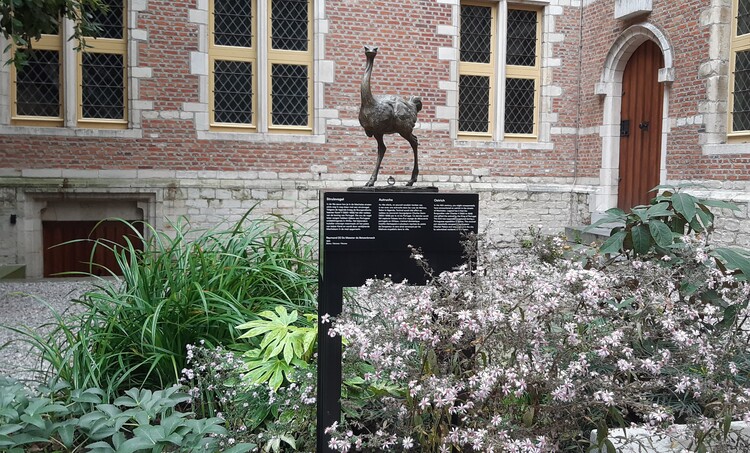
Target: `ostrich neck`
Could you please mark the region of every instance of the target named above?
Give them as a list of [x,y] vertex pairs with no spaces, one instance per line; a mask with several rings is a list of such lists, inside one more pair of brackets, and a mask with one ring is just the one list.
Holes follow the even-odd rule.
[[370,84],[370,80],[373,67],[374,60],[374,56],[370,58],[368,55],[365,71],[362,79],[361,88],[361,99],[362,105],[370,105],[374,104],[374,99],[371,92]]

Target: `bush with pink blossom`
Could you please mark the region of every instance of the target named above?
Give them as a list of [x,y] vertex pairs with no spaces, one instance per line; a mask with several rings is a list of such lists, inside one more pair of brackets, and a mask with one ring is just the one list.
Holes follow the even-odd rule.
[[[606,437],[608,427],[642,427],[659,434],[677,423],[695,425],[698,444],[723,434],[727,421],[750,419],[750,328],[748,324],[750,287],[741,271],[729,271],[702,238],[692,235],[675,242],[668,255],[643,253],[628,259],[597,255],[584,248],[574,251],[560,238],[544,238],[536,232],[525,241],[526,247],[511,249],[497,246],[486,238],[469,242],[470,264],[455,271],[432,275],[426,287],[371,279],[357,294],[358,303],[334,321],[333,332],[345,339],[346,361],[363,361],[372,367],[362,377],[367,388],[391,388],[360,401],[344,415],[342,422],[328,428],[330,446],[339,451],[526,451],[587,450],[592,447],[588,433],[598,428],[597,446],[614,448]],[[416,250],[413,257],[429,271],[428,265]]]

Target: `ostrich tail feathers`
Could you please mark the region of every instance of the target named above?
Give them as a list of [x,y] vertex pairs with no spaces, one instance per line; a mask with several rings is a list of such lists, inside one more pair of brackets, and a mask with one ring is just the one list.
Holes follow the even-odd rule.
[[422,102],[421,97],[417,96],[411,96],[410,101],[415,105],[416,109],[417,112],[421,111],[422,107]]

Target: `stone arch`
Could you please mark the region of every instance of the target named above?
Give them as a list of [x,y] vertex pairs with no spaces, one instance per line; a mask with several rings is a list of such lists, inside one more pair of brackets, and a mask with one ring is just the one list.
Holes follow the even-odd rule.
[[624,69],[633,52],[648,39],[655,42],[662,51],[665,66],[659,70],[658,81],[665,84],[663,104],[660,176],[662,184],[666,179],[666,158],[668,123],[669,88],[674,79],[674,52],[671,44],[665,33],[658,27],[649,23],[641,23],[629,27],[617,38],[606,55],[604,66],[599,82],[594,92],[604,98],[602,127],[600,134],[602,141],[602,162],[600,172],[600,188],[596,198],[594,212],[601,212],[617,205],[618,182],[619,174],[620,128],[622,97],[622,82]]

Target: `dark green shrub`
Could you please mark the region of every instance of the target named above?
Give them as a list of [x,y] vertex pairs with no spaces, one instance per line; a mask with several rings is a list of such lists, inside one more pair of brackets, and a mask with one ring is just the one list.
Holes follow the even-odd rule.
[[[151,389],[164,388],[179,382],[180,372],[185,366],[186,344],[196,344],[202,340],[211,345],[236,345],[239,334],[235,326],[257,318],[258,313],[279,305],[304,313],[314,312],[316,300],[317,270],[313,239],[297,223],[277,217],[250,220],[245,216],[229,230],[190,231],[189,225],[184,219],[172,225],[173,233],[168,234],[147,226],[146,251],[140,252],[131,245],[124,248],[110,243],[97,243],[96,247],[106,247],[115,251],[123,276],[98,280],[95,289],[74,302],[74,316],[57,315],[46,336],[29,329],[14,329],[25,334],[25,340],[39,350],[52,376],[70,382],[74,388],[101,387],[109,396],[132,387]],[[252,345],[244,341],[245,349]]]

